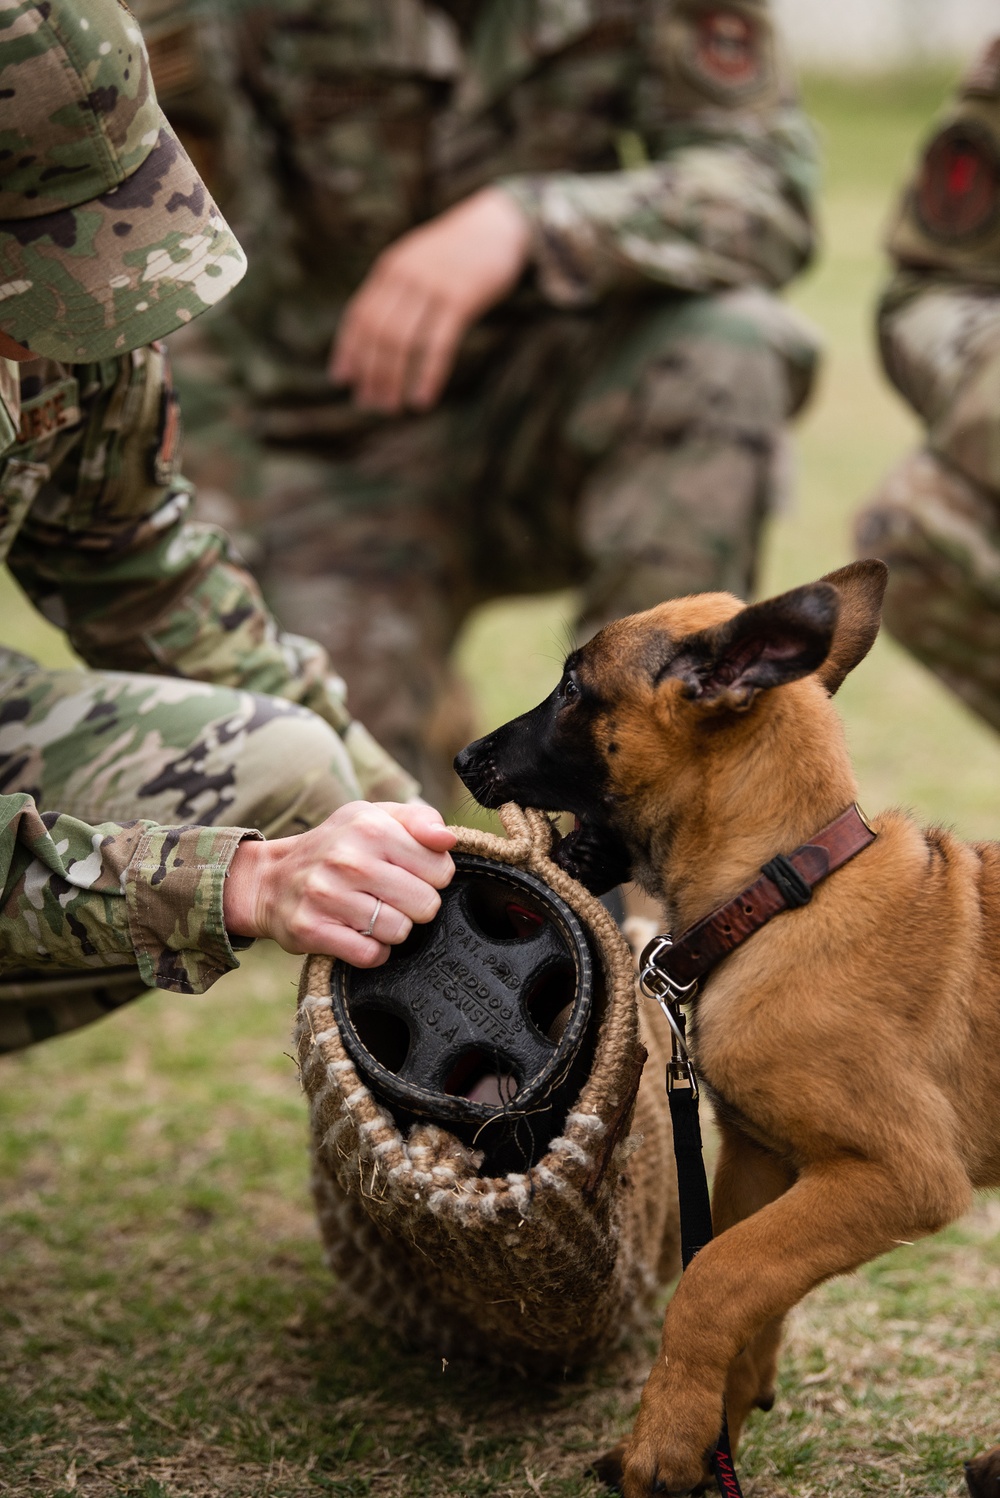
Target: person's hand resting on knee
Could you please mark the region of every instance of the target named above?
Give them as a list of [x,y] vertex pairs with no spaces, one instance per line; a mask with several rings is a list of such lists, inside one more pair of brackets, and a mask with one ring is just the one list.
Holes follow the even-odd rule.
[[441,907],[438,891],[449,883],[455,870],[449,854],[456,837],[433,808],[422,804],[352,802],[340,808],[321,825],[300,835],[264,842],[244,841],[230,864],[224,895],[224,919],[231,936],[270,937],[291,954],[322,953],[364,968],[378,966],[388,958],[390,946],[403,942],[415,923],[429,922]]
[[329,374],[334,383],[352,386],[357,406],[390,414],[404,409],[425,410],[436,404],[451,373],[462,340],[473,323],[512,291],[529,261],[531,240],[530,223],[514,199],[500,188],[485,187],[433,219],[403,234],[380,255],[347,306],[330,357]]

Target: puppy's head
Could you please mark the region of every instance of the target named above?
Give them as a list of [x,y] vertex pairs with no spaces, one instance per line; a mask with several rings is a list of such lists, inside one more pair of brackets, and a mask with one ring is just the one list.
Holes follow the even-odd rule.
[[814,678],[803,690],[826,698],[865,655],[876,637],[887,571],[880,561],[858,562],[771,600],[746,607],[729,594],[705,594],[677,600],[612,623],[568,657],[558,686],[538,707],[469,745],[454,760],[458,774],[481,805],[497,807],[508,801],[575,815],[577,829],[562,841],[556,857],[563,867],[598,893],[627,878],[649,860],[651,841],[668,826],[679,805],[696,809],[705,799],[705,777],[753,753],[753,738],[766,730],[772,689]]

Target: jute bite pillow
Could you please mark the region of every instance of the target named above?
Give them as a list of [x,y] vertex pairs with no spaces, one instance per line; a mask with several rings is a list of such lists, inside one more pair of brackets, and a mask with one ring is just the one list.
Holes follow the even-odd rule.
[[303,966],[296,1029],[297,1050],[311,1121],[314,1189],[327,1258],[348,1303],[363,1316],[443,1356],[463,1355],[508,1362],[542,1372],[586,1362],[617,1344],[649,1304],[657,1287],[679,1269],[676,1187],[664,1074],[670,1044],[653,1012],[648,1025],[638,1010],[632,956],[615,922],[600,902],[550,860],[552,829],[545,815],[508,804],[500,813],[507,838],[458,827],[458,850],[527,870],[553,887],[583,922],[603,970],[603,1006],[590,1073],[559,1134],[530,1169],[493,1178],[481,1175],[482,1155],[437,1125],[418,1121],[405,1134],[363,1083],[343,1046],[331,1005],[331,961],[314,955]]

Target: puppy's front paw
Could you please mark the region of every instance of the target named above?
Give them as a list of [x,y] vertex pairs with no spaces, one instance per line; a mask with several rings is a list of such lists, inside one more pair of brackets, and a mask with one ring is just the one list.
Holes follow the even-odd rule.
[[964,1465],[965,1475],[970,1498],[991,1498],[1000,1492],[1000,1445]]
[[670,1381],[655,1368],[644,1391],[636,1423],[624,1453],[622,1490],[626,1498],[648,1498],[652,1494],[686,1494],[699,1490],[712,1479],[708,1458],[721,1431],[723,1408],[721,1398],[686,1386],[681,1390],[670,1386]]
[[610,1490],[617,1493],[622,1492],[624,1454],[626,1444],[623,1440],[593,1461],[587,1470],[587,1474],[595,1476]]
[[700,1491],[711,1481],[711,1472],[706,1461],[692,1458],[682,1450],[659,1442],[656,1446],[632,1442],[629,1446],[623,1469],[622,1492],[625,1498],[649,1498],[653,1495],[669,1495],[674,1498]]

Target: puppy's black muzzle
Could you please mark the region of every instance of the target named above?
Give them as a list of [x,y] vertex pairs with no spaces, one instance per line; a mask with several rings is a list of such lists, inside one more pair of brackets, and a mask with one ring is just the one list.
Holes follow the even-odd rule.
[[631,859],[623,841],[607,823],[604,804],[605,767],[582,735],[559,734],[552,697],[536,708],[470,744],[456,756],[453,767],[479,804],[494,809],[509,801],[546,811],[572,813],[579,820],[576,829],[558,842],[554,855],[556,863],[598,895],[629,879]]
[[504,781],[494,768],[490,751],[490,735],[468,745],[455,756],[454,769],[468,790],[480,805],[493,809],[516,797],[505,793]]
[[558,772],[558,758],[548,750],[553,734],[553,700],[549,698],[537,707],[470,744],[455,757],[454,768],[468,789],[483,806],[496,808],[511,800],[550,811],[576,810],[570,803],[562,799],[568,791]]

